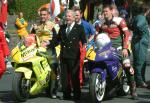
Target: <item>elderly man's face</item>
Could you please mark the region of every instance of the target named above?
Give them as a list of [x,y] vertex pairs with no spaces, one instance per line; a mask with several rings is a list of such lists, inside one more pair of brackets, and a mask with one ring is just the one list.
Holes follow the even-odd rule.
[[74,22],[75,18],[73,12],[67,12],[66,15],[66,21],[67,25],[70,25]]

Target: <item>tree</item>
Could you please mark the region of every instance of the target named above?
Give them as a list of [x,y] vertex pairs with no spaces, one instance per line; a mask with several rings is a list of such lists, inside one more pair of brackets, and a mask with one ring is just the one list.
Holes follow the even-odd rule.
[[11,14],[17,14],[19,12],[23,12],[24,14],[25,19],[29,20],[27,21],[36,20],[38,15],[37,11],[40,6],[42,5],[50,2],[50,0],[14,0],[8,3],[9,7],[8,10],[10,15]]

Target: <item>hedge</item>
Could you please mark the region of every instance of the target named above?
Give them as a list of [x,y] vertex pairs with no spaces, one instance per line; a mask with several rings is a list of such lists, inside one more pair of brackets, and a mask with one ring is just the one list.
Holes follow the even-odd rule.
[[12,0],[8,2],[8,11],[10,15],[14,15],[19,13],[17,12],[23,12],[24,14],[25,19],[29,21],[33,20],[37,20],[36,19],[38,15],[37,12],[38,8],[42,5],[50,2],[50,0]]

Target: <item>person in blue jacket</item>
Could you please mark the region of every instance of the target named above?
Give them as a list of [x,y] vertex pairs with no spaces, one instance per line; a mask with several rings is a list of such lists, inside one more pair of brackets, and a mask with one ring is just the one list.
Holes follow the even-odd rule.
[[94,25],[92,25],[86,21],[82,19],[82,14],[81,10],[77,8],[78,9],[73,10],[75,11],[75,16],[76,14],[75,18],[75,22],[78,24],[83,26],[84,28],[85,34],[88,42],[90,42],[94,37],[95,32],[95,28],[92,26]]

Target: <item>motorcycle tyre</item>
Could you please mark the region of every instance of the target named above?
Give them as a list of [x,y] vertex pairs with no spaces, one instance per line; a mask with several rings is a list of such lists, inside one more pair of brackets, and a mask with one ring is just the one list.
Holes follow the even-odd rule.
[[[104,98],[105,95],[106,83],[105,86],[100,100],[97,99],[97,94],[95,93],[96,89],[95,91],[96,87],[95,89],[96,85],[96,80],[98,77],[99,76],[100,76],[99,80],[102,80],[101,79],[101,75],[98,73],[92,73],[90,79],[90,84],[89,88],[90,90],[89,91],[92,99],[92,103],[100,103]],[[100,82],[101,82],[102,81],[100,81]],[[106,82],[106,81],[105,80],[105,82]],[[102,86],[102,83],[101,84]]]
[[[128,84],[128,79],[125,73],[125,71],[123,71],[121,83],[121,86],[117,92],[117,95],[121,96],[125,96],[129,94],[130,90],[130,86]],[[124,87],[125,86],[127,87]]]
[[[27,100],[29,97],[29,93],[28,93],[25,95],[24,96],[21,92],[21,82],[24,76],[23,73],[15,73],[13,78],[12,85],[13,92],[17,100],[18,101],[22,102]],[[23,88],[23,87],[22,86],[22,88]]]

